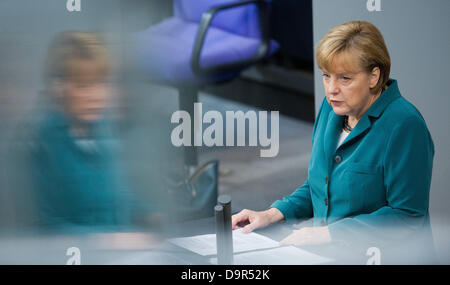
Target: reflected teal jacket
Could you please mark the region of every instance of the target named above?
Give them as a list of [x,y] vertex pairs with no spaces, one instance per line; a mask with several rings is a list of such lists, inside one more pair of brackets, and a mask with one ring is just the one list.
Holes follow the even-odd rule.
[[75,139],[69,134],[69,127],[67,118],[61,112],[49,112],[45,117],[38,130],[38,135],[31,156],[30,166],[33,179],[38,212],[36,224],[40,227],[51,230],[77,232],[85,233],[91,231],[115,231],[127,226],[129,222],[129,196],[118,167],[117,156],[114,150],[116,141],[110,130],[109,125],[104,121],[97,122],[94,127],[94,134],[90,148],[84,148],[77,144]]
[[433,141],[423,118],[417,109],[401,96],[396,80],[390,79],[387,88],[365,113],[356,126],[341,145],[337,149],[337,143],[342,127],[344,117],[335,114],[325,98],[322,102],[313,130],[313,143],[307,181],[290,195],[271,205],[282,212],[286,220],[314,217],[314,225],[328,225],[333,240],[344,238],[361,230],[376,235],[381,229],[394,228],[416,228],[428,223],[429,194],[434,153]]

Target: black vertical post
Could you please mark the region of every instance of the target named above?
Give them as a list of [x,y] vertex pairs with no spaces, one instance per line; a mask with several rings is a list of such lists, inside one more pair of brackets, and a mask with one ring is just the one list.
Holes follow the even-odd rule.
[[221,195],[218,199],[219,205],[223,207],[223,211],[224,237],[224,259],[225,264],[230,265],[234,263],[233,258],[233,240],[232,236],[231,215],[231,200],[230,196],[226,195]]
[[224,258],[225,258],[224,229],[224,222],[223,207],[220,205],[218,205],[214,207],[216,222],[216,239],[217,257],[217,261],[219,265],[224,265],[226,264]]
[[[193,144],[195,135],[194,128],[194,103],[198,103],[198,89],[190,86],[180,86],[179,89],[179,103],[180,109],[188,112],[191,118],[191,140],[192,144]],[[192,145],[193,146],[184,146],[184,154],[185,166],[192,166],[196,167],[198,165],[197,148],[196,146]]]

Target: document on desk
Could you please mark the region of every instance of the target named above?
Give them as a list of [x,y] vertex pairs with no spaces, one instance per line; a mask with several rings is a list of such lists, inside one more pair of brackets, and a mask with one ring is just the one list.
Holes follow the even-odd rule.
[[[309,265],[329,263],[333,260],[307,251],[293,246],[286,246],[280,247],[278,242],[259,234],[252,232],[253,233],[243,234],[241,229],[233,230],[233,240],[234,264],[239,265],[261,265],[265,264],[274,265]],[[217,255],[216,244],[216,234],[197,235],[196,236],[170,239],[169,242],[194,252],[203,256]],[[217,264],[217,258],[214,257],[210,258],[210,263]]]
[[[241,229],[233,230],[233,249],[234,253],[256,250],[263,249],[279,247],[279,243],[269,238],[256,233],[252,233],[244,234]],[[179,238],[169,239],[168,241],[176,245],[184,248],[194,252],[203,256],[212,255],[217,255],[216,242],[216,234],[207,234],[205,235],[200,235],[196,236]]]

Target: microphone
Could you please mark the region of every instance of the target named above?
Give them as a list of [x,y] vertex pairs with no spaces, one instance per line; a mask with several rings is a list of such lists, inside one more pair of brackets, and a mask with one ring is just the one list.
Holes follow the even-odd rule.
[[234,263],[233,258],[233,240],[232,236],[231,215],[231,197],[227,195],[222,195],[218,197],[218,206],[215,207],[216,219],[216,240],[217,244],[218,264],[231,265]]

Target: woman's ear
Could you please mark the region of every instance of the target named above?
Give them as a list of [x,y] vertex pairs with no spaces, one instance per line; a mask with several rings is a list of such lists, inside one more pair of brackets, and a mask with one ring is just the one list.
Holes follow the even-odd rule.
[[370,89],[374,88],[377,85],[380,78],[380,71],[379,67],[374,67],[371,72],[370,74],[369,81],[369,85]]

